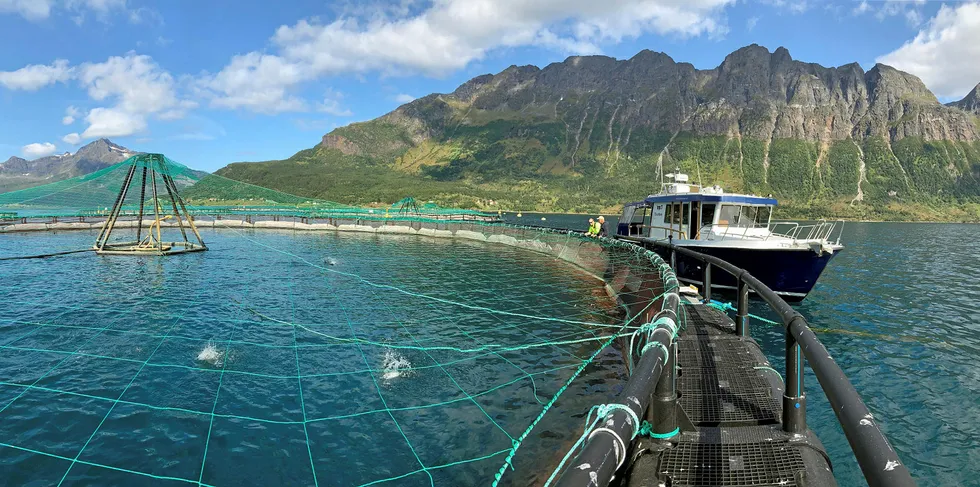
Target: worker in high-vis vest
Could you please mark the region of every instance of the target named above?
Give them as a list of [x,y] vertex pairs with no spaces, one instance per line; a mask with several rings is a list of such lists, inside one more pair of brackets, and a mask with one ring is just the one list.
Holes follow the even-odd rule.
[[600,228],[599,224],[593,218],[589,218],[589,227],[585,235],[591,237],[595,237],[598,235]]

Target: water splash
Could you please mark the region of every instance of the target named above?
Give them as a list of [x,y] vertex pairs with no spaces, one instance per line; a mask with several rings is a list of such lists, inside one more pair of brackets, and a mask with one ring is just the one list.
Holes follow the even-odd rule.
[[209,340],[205,347],[200,351],[196,360],[210,363],[214,366],[221,367],[224,353],[218,349],[213,341]]
[[383,372],[382,379],[388,381],[402,376],[411,366],[410,361],[402,355],[391,349],[387,349],[383,359],[382,368]]

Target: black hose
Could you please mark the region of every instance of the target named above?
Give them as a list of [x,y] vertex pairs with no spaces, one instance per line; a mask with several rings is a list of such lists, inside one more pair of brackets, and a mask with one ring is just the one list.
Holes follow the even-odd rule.
[[0,257],[0,261],[34,259],[51,257],[72,254],[86,252],[91,252],[95,249],[82,249],[80,250],[76,250],[59,252],[46,254],[26,256]]

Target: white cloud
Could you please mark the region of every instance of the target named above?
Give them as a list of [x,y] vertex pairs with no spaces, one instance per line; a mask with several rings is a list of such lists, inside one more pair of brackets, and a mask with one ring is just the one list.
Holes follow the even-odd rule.
[[751,31],[755,28],[757,24],[760,19],[758,16],[754,16],[749,18],[746,22],[746,26],[747,30]]
[[63,125],[71,125],[80,114],[78,109],[73,106],[69,106],[66,110],[65,115],[62,120]]
[[0,13],[13,13],[18,14],[29,20],[41,20],[49,17],[52,5],[50,0],[0,0]]
[[353,113],[348,109],[341,107],[341,101],[344,96],[343,94],[329,89],[325,93],[323,101],[317,105],[317,110],[321,112],[336,116],[345,117],[351,116]]
[[69,67],[67,60],[56,60],[50,65],[29,65],[16,71],[0,72],[0,84],[11,90],[18,90],[34,91],[51,84],[68,81],[74,75],[73,68]]
[[202,87],[215,93],[211,103],[213,107],[236,109],[242,108],[257,112],[271,114],[289,111],[301,111],[306,109],[305,103],[286,91],[301,82],[312,79],[311,73],[304,73],[302,67],[285,61],[280,57],[253,52],[243,55],[235,56],[229,65],[216,75],[204,77],[200,83]]
[[147,117],[152,116],[164,120],[175,120],[183,117],[187,111],[195,107],[197,103],[187,100],[182,100],[177,97],[174,78],[166,71],[161,68],[148,56],[130,52],[125,57],[115,56],[102,63],[84,63],[77,68],[79,81],[94,101],[114,101],[113,107],[92,109],[85,120],[91,125],[81,134],[83,138],[126,136],[145,130],[147,126]]
[[399,94],[394,98],[397,103],[402,104],[408,103],[415,100],[416,99],[414,96],[406,94],[402,93],[404,94]]
[[[169,121],[183,118],[197,103],[177,96],[175,80],[171,74],[156,64],[151,57],[130,52],[123,56],[114,56],[101,63],[86,63],[73,67],[63,60],[57,60],[51,65],[31,65],[12,72],[0,72],[0,84],[10,89],[35,90],[53,83],[76,79],[92,100],[112,105],[92,109],[85,118],[90,125],[80,136],[86,138],[130,135],[146,129],[148,117]],[[82,114],[73,106],[69,106],[61,122],[65,125],[72,125]]]
[[275,53],[252,52],[234,57],[222,71],[205,79],[201,86],[212,94],[212,106],[245,109],[266,113],[303,110],[306,105],[292,94],[299,84],[325,76],[344,74],[380,73],[384,75],[419,73],[436,76],[444,75],[485,57],[489,51],[500,48],[534,46],[574,53],[597,53],[603,44],[651,33],[682,36],[722,35],[727,31],[721,16],[723,8],[736,0],[609,0],[598,2],[591,0],[437,0],[423,8],[405,2],[397,9],[377,9],[367,20],[345,15],[326,25],[315,19],[302,20],[291,26],[280,26],[272,38]]
[[77,133],[70,133],[61,138],[63,141],[71,145],[78,145],[81,140],[81,136]]
[[86,120],[90,126],[80,135],[84,138],[117,137],[132,135],[146,129],[147,123],[144,115],[131,113],[115,108],[95,108],[88,113]]
[[974,61],[980,58],[980,1],[951,7],[943,4],[936,15],[915,37],[896,50],[878,58],[877,62],[883,63],[914,74],[922,79],[928,87],[940,97],[962,97],[980,82],[980,63]]
[[807,11],[810,7],[809,0],[762,0],[762,2],[778,8],[787,10],[795,14],[799,14]]
[[50,155],[55,152],[56,146],[48,141],[43,143],[34,143],[23,146],[21,150],[24,156],[28,158],[37,158]]
[[860,4],[851,11],[852,15],[861,15],[867,13],[872,13],[879,21],[883,21],[889,18],[901,15],[905,18],[907,23],[914,28],[922,24],[922,11],[921,7],[926,4],[926,0],[883,0],[870,2],[866,0],[862,0]]
[[142,23],[149,19],[162,24],[162,19],[159,13],[154,10],[143,7],[130,10],[127,4],[127,0],[65,0],[61,1],[49,0],[0,0],[0,14],[11,13],[18,14],[28,20],[35,21],[47,19],[51,15],[52,9],[58,8],[70,13],[74,22],[79,25],[84,23],[86,15],[91,13],[101,22],[107,23],[115,12],[125,12],[131,23]]

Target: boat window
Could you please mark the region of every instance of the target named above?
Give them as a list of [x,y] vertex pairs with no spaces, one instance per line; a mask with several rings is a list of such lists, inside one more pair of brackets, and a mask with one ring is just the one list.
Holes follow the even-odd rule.
[[675,224],[680,224],[681,220],[681,207],[680,203],[673,204],[673,208],[672,223]]
[[630,222],[632,218],[635,211],[636,207],[632,206],[624,206],[623,214],[621,220],[621,221]]
[[683,208],[681,213],[682,217],[682,224],[686,225],[689,224],[690,208],[690,204],[688,203],[684,203]]
[[712,225],[714,220],[714,214],[716,205],[712,204],[702,204],[701,219],[701,227]]
[[672,205],[668,204],[667,203],[665,210],[664,219],[664,223],[671,223],[672,213]]
[[720,210],[718,224],[720,225],[737,226],[741,207],[736,205],[722,205]]
[[739,227],[767,227],[771,215],[772,207],[768,206],[750,206],[722,205],[719,216],[718,224]]
[[750,206],[743,206],[739,217],[738,226],[743,227],[754,227],[756,224],[756,220],[758,212],[758,207]]
[[643,223],[650,211],[650,208],[645,207],[640,211],[635,211],[632,215],[631,219],[627,220],[628,222],[633,223]]

